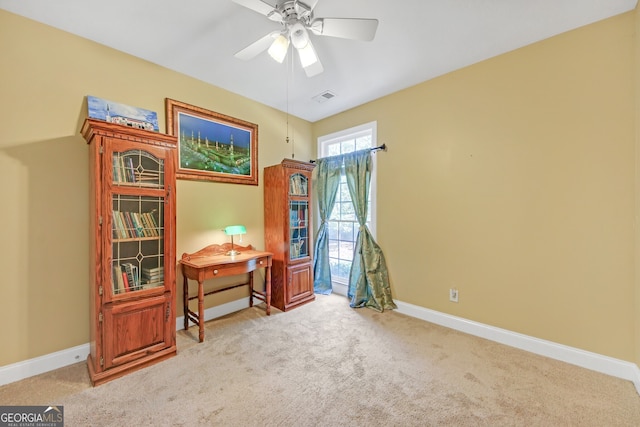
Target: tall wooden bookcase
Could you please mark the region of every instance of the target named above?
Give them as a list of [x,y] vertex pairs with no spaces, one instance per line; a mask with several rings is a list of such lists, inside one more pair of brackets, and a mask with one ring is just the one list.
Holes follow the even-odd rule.
[[176,355],[175,286],[175,237],[176,137],[87,118],[81,132],[90,147],[90,351],[87,362],[92,383],[97,385],[170,357]]
[[315,164],[288,159],[284,159],[281,163],[264,169],[265,239],[266,250],[273,253],[271,304],[281,310],[286,311],[314,300],[312,254],[312,238],[311,175]]

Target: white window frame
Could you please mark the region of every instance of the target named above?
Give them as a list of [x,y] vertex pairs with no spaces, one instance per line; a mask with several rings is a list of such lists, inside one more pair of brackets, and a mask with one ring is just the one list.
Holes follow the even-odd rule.
[[[328,146],[336,143],[366,135],[371,135],[371,148],[377,147],[377,122],[373,121],[361,125],[326,135],[318,137],[317,142],[318,156],[319,158],[331,156],[328,150]],[[369,219],[370,217],[369,229],[375,239],[376,235],[376,212],[377,208],[376,199],[376,155],[372,156],[373,169],[371,174],[369,204]],[[332,283],[335,292],[346,295],[347,291],[348,282],[339,278],[332,277]]]

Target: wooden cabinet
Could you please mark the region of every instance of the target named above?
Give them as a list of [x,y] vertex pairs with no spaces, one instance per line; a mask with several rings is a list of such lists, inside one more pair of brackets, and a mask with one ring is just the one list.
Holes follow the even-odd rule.
[[87,361],[92,384],[97,385],[176,354],[175,287],[175,193],[176,137],[155,132],[131,128],[98,120],[86,119],[81,133],[89,144],[90,161],[90,353]]
[[271,304],[281,310],[286,311],[315,299],[313,287],[312,244],[311,175],[315,164],[286,159],[279,164],[264,169],[265,238],[266,251],[273,253]]

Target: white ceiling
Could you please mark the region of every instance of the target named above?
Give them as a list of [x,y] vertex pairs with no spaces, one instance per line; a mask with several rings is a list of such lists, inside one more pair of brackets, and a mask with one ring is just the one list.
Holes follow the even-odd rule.
[[[278,24],[255,12],[228,0],[18,0],[0,0],[0,8],[58,28],[152,62],[313,122],[454,70],[575,28],[634,9],[638,0],[319,0],[314,12],[316,17],[376,18],[380,22],[375,39],[371,43],[311,35],[312,40],[324,67],[324,72],[312,78],[306,77],[297,60],[278,64],[265,52],[247,62],[234,58],[235,53],[269,32],[280,28]],[[321,104],[312,97],[329,90],[337,96]],[[263,0],[274,5],[277,0]]]

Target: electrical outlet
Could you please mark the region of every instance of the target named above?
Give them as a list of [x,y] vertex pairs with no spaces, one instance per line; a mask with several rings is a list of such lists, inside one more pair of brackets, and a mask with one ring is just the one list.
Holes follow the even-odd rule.
[[451,288],[449,292],[449,298],[451,302],[458,302],[458,290],[454,288]]

